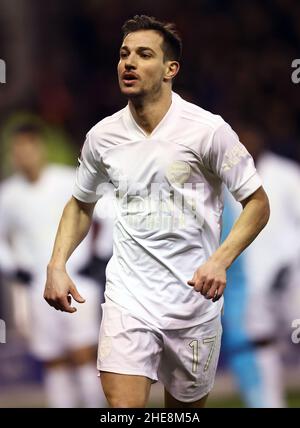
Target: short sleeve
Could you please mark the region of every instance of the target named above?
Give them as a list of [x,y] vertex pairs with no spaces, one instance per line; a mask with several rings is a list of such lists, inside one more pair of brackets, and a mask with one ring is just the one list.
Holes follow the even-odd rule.
[[222,181],[237,201],[242,201],[256,191],[262,184],[261,180],[256,170],[253,159],[243,144],[239,140],[237,135],[228,124],[225,123],[218,128],[213,135],[209,149],[209,165],[212,170]]
[[102,195],[99,190],[101,186],[100,185],[109,181],[109,179],[102,162],[101,156],[96,154],[92,135],[88,133],[80,155],[79,162],[76,173],[75,185],[73,190],[73,194],[75,198],[83,202],[90,203],[96,202]]

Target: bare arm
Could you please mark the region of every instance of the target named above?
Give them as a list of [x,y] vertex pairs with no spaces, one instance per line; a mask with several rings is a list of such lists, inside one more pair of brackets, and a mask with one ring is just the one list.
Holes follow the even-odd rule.
[[66,271],[66,263],[73,252],[85,237],[89,230],[91,223],[95,203],[84,203],[72,197],[65,207],[63,213],[58,229],[51,259],[48,265],[47,272],[47,280],[44,293],[44,298],[49,304],[58,310],[69,312],[75,312],[77,308],[71,307],[71,295],[78,303],[83,303],[84,299],[79,294],[74,284],[69,277]]
[[242,252],[256,237],[268,222],[270,212],[268,199],[264,189],[261,187],[246,199],[241,202],[243,206],[243,210],[228,236],[222,244],[204,265],[200,266],[194,274],[193,279],[187,282],[208,299],[218,300],[223,294],[226,284],[226,271],[234,261]]

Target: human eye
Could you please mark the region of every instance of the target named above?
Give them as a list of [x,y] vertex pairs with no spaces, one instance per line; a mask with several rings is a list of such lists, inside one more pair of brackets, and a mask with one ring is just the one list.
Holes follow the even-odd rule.
[[140,54],[142,58],[147,58],[145,59],[150,58],[152,57],[152,56],[150,52],[141,52],[141,54]]
[[120,58],[126,58],[128,56],[128,52],[124,51],[120,51]]

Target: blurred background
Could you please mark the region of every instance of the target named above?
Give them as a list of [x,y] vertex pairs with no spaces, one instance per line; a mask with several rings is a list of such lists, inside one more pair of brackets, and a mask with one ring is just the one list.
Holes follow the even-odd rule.
[[[10,158],[11,130],[27,121],[42,124],[47,148],[47,157],[51,163],[75,166],[86,133],[96,122],[122,108],[126,102],[119,93],[116,72],[121,35],[120,29],[125,20],[136,14],[148,14],[164,21],[175,22],[183,39],[183,55],[180,73],[173,89],[188,100],[223,117],[240,136],[241,140],[259,161],[257,152],[267,151],[272,158],[268,165],[267,180],[275,195],[278,188],[284,197],[278,205],[281,222],[273,226],[278,236],[271,246],[280,251],[281,242],[291,250],[288,260],[276,256],[276,267],[270,266],[269,277],[270,287],[263,290],[262,299],[275,298],[275,303],[270,310],[273,326],[263,337],[250,336],[248,349],[276,342],[276,362],[268,376],[275,379],[280,365],[279,381],[268,389],[277,388],[280,397],[277,402],[290,407],[300,407],[300,344],[292,342],[292,321],[300,318],[300,309],[298,296],[300,253],[298,244],[300,227],[300,184],[299,173],[300,151],[300,85],[292,82],[292,61],[300,56],[300,3],[296,0],[223,1],[215,0],[82,0],[41,2],[36,0],[0,0],[0,58],[6,62],[6,83],[0,83],[0,131],[1,137],[0,178],[4,184],[14,171]],[[31,354],[28,344],[28,313],[27,288],[20,286],[20,281],[2,272],[0,283],[0,318],[6,322],[6,343],[0,343],[0,407],[47,407],[43,386],[43,376],[40,361]],[[253,386],[253,378],[241,380],[241,367],[231,363],[234,355],[243,353],[244,347],[224,345],[214,391],[208,406],[221,407],[255,405],[253,400],[247,396],[248,385]],[[150,405],[162,406],[161,386],[155,385]],[[233,322],[242,324],[246,317],[245,313],[238,313]],[[228,298],[240,309],[242,295]],[[292,224],[293,232],[285,233],[285,223]],[[263,244],[256,254],[261,261]],[[263,253],[266,260],[272,256],[271,252]],[[283,179],[291,173],[290,184]],[[283,180],[279,178],[282,164]],[[245,260],[245,274],[249,263]],[[264,357],[268,367],[269,357]],[[284,196],[290,191],[289,199]],[[251,145],[247,146],[247,136]]]

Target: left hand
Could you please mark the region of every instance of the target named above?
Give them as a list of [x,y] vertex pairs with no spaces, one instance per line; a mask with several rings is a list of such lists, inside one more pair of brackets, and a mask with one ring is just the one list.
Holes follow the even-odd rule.
[[192,280],[187,281],[187,284],[194,287],[195,291],[200,292],[205,298],[210,299],[214,302],[220,299],[223,294],[224,290],[226,286],[226,268],[222,265],[212,260],[208,260],[208,261],[198,268],[195,272],[193,276]]

